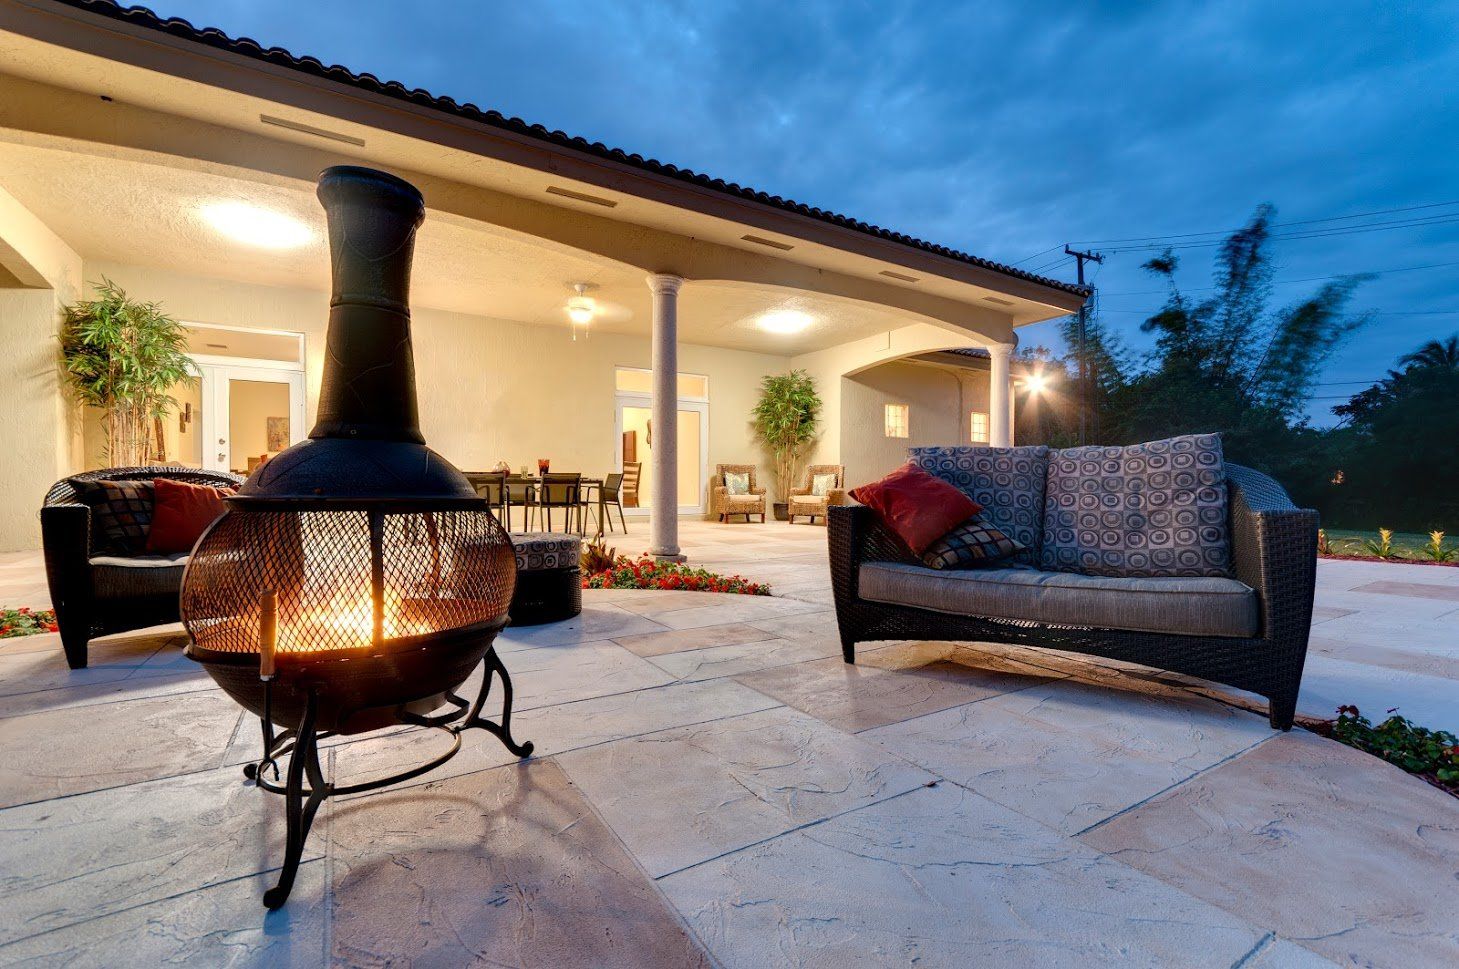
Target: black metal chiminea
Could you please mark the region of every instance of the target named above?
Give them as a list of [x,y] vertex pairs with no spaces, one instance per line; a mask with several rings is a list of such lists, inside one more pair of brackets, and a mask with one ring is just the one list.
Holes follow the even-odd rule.
[[[505,624],[515,581],[514,552],[506,533],[460,472],[425,446],[418,424],[407,292],[415,233],[425,214],[421,194],[394,176],[364,168],[334,167],[321,174],[317,194],[328,216],[333,282],[325,368],[316,424],[309,438],[258,467],[194,549],[182,585],[182,615],[189,637],[187,656],[201,663],[222,688],[261,719],[264,753],[244,771],[264,789],[287,796],[287,847],[279,884],[264,894],[265,905],[275,909],[287,900],[316,808],[328,796],[375,789],[432,770],[459,751],[461,731],[476,726],[494,733],[516,756],[528,757],[533,747],[510,737],[511,681],[492,643]],[[334,786],[323,777],[316,744],[321,736],[359,733],[398,723],[434,727],[452,735],[453,746],[438,758],[399,774],[347,786]],[[479,716],[495,675],[503,685],[503,713],[498,723]],[[472,703],[455,693],[479,664],[483,666],[481,689]],[[277,760],[289,754],[286,782],[279,786]]]

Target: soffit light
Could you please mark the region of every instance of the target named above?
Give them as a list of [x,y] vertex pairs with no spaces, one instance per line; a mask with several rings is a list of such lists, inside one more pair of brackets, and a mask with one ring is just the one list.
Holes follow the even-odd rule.
[[313,241],[314,233],[305,223],[288,215],[246,202],[238,201],[218,201],[204,204],[201,209],[202,217],[216,230],[239,242],[263,248],[276,249],[293,249]]
[[1041,394],[1048,388],[1050,380],[1042,373],[1035,373],[1028,375],[1025,379],[1025,386],[1032,394]]
[[813,322],[812,317],[805,313],[793,310],[780,310],[767,313],[759,318],[758,325],[761,330],[771,333],[785,335],[800,333],[809,327]]

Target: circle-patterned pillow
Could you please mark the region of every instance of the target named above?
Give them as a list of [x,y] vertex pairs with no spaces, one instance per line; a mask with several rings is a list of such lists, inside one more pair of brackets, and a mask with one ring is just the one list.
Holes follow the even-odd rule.
[[1044,446],[1005,448],[955,446],[951,447],[915,447],[908,450],[911,460],[923,469],[958,488],[983,507],[981,518],[1024,547],[1013,559],[1033,564],[1038,561],[1038,551],[1044,539],[1045,483],[1050,449]]

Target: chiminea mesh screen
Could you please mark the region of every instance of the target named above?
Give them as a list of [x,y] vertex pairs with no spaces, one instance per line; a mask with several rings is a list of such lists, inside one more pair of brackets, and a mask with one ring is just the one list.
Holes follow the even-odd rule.
[[508,610],[516,573],[511,543],[493,516],[485,509],[396,512],[374,510],[280,511],[235,508],[218,521],[192,554],[181,606],[188,632],[198,650],[220,653],[259,653],[261,593],[276,594],[278,654],[368,649],[381,650],[414,645],[418,638],[499,620]]

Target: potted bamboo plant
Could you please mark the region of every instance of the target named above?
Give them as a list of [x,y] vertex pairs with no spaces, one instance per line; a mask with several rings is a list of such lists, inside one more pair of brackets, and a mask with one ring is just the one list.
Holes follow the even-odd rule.
[[783,374],[766,376],[762,382],[760,398],[752,413],[755,435],[772,454],[775,470],[776,500],[773,507],[775,518],[782,521],[787,520],[789,491],[795,484],[806,450],[815,437],[822,402],[816,391],[812,378],[802,369]]
[[160,304],[131,300],[121,288],[104,276],[93,297],[65,307],[61,335],[61,356],[68,383],[77,402],[102,410],[105,430],[105,461],[112,467],[143,466],[166,459],[161,438],[161,423],[177,406],[171,392],[179,383],[194,381],[196,370],[188,354],[185,327],[161,311]]

